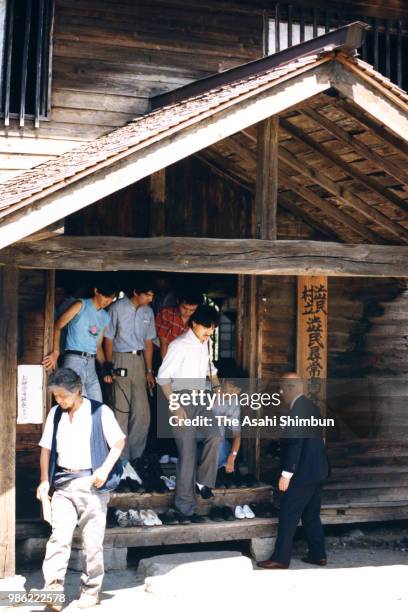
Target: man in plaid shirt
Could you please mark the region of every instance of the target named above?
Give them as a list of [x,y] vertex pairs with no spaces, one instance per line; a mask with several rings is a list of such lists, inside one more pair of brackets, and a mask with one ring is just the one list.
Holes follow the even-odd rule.
[[165,307],[160,310],[156,317],[156,330],[160,343],[161,358],[164,359],[168,349],[169,344],[176,338],[183,333],[189,330],[189,322],[191,317],[194,313],[198,306],[202,304],[203,298],[202,294],[193,290],[189,291],[188,290],[178,293],[177,306],[171,307]]

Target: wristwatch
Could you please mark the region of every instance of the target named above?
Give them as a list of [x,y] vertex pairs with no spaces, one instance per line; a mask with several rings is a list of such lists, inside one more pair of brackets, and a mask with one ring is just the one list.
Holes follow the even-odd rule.
[[232,451],[231,453],[235,458],[237,456],[238,452],[236,451]]
[[153,373],[153,369],[147,369],[147,373]]

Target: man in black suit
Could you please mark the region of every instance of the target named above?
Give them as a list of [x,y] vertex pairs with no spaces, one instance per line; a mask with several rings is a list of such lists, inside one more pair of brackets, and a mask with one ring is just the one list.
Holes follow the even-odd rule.
[[[278,487],[282,494],[279,516],[278,532],[274,552],[270,560],[258,563],[259,567],[266,569],[288,569],[290,562],[292,545],[297,526],[301,518],[309,550],[308,556],[302,561],[323,567],[327,563],[323,530],[320,518],[321,490],[323,482],[329,475],[329,463],[320,427],[309,427],[287,426],[284,430],[284,436],[281,440],[280,475]],[[296,373],[289,373],[282,377],[281,399],[289,409],[287,416],[308,419],[313,416],[317,418],[321,417],[319,410],[315,404],[304,395],[304,383]]]

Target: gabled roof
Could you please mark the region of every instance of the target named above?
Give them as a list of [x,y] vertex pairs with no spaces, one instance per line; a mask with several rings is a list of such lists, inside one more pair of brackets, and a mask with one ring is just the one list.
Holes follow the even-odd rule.
[[[363,82],[389,104],[388,126],[408,141],[408,95],[364,62],[351,55],[350,38],[355,41],[356,31],[363,32],[364,24],[357,23],[338,30],[341,42],[337,47],[333,42],[333,32],[314,40],[314,48],[308,41],[290,49],[289,60],[280,54],[277,61],[271,56],[228,71],[224,80],[218,75],[205,79],[205,89],[200,82],[200,93],[187,95],[196,84],[182,88],[187,97],[161,107],[110,133],[23,173],[0,185],[0,248],[36,231],[159,169],[177,161],[263,119],[332,87],[350,91],[350,83],[342,78],[344,70],[358,82]],[[368,111],[375,116],[376,103],[374,98]],[[341,36],[345,31],[349,33],[344,42]],[[354,80],[351,87],[354,92]]]

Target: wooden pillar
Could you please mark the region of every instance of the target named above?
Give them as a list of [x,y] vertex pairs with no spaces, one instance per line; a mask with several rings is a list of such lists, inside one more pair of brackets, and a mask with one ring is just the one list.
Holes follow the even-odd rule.
[[327,326],[328,310],[328,276],[303,276],[298,278],[297,335],[297,372],[303,379],[308,381],[308,392],[319,404],[322,412],[324,412],[324,403],[326,392],[327,366],[327,344],[328,330]]
[[15,470],[16,434],[17,378],[17,339],[18,305],[18,268],[10,265],[0,268],[0,579],[15,575]]
[[274,116],[263,121],[258,124],[257,152],[257,170],[254,215],[253,238],[268,239],[277,239],[277,205],[278,183],[278,158],[279,120],[278,116]]
[[[53,338],[55,309],[55,270],[47,270],[45,273],[45,293],[44,316],[43,354],[47,355],[53,350]],[[45,419],[51,407],[52,394],[47,389],[46,382],[46,376],[44,376],[44,390],[43,388],[44,408],[43,422],[45,425]]]
[[[279,122],[278,116],[273,116],[259,123],[257,127],[257,167],[256,184],[251,233],[253,238],[258,238],[268,240],[277,240],[277,211]],[[249,307],[248,311],[249,323],[248,335],[249,355],[249,378],[254,379],[262,379],[262,317],[261,312],[262,288],[262,276],[251,275],[248,280],[248,291]],[[248,440],[247,457],[249,468],[258,478],[260,474],[260,434],[258,430],[254,439]]]
[[150,206],[150,231],[149,233],[152,237],[165,235],[166,219],[166,170],[162,169],[150,175],[149,180]]

